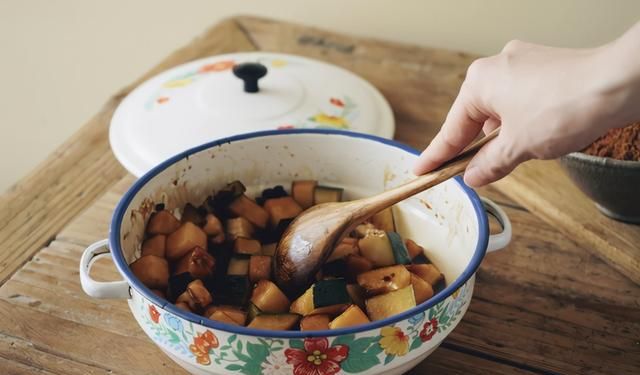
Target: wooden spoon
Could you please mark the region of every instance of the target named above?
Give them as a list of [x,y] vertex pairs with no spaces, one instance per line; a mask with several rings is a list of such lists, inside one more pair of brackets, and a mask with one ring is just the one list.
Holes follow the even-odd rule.
[[295,218],[285,231],[277,247],[275,257],[275,281],[284,292],[291,296],[297,296],[312,284],[316,274],[329,256],[338,242],[358,225],[382,210],[453,177],[464,172],[469,162],[479,149],[499,134],[499,127],[486,136],[470,145],[457,156],[434,170],[402,185],[370,197],[347,202],[326,203],[311,207]]

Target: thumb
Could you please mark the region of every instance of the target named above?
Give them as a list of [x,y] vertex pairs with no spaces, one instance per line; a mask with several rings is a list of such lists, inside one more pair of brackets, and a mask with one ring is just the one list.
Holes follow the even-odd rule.
[[501,133],[498,137],[481,148],[471,161],[464,174],[464,181],[469,186],[477,188],[498,180],[510,173],[519,163],[525,160],[522,153],[516,151],[512,142]]

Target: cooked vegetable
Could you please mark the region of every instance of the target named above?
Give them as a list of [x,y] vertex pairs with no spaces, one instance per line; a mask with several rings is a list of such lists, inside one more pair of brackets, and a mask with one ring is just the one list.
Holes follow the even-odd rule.
[[344,259],[346,266],[346,273],[348,280],[352,281],[356,280],[358,275],[371,270],[374,268],[373,263],[368,259],[358,255],[350,255]]
[[389,266],[395,264],[395,260],[391,246],[386,232],[377,229],[373,229],[367,231],[364,237],[358,241],[358,245],[361,255],[371,261],[375,267],[380,267]]
[[188,285],[186,291],[178,297],[177,302],[183,302],[187,303],[192,311],[197,311],[202,309],[208,305],[212,303],[212,297],[210,293],[204,285],[201,280],[195,280]]
[[268,280],[259,280],[253,290],[251,298],[251,302],[262,311],[266,313],[283,313],[289,311],[290,303],[289,299],[285,295],[274,283]]
[[262,311],[252,303],[250,301],[249,304],[247,311],[247,322],[251,322],[255,317],[263,313],[262,312]]
[[293,329],[300,319],[299,315],[287,313],[280,314],[261,314],[257,316],[252,320],[248,326],[250,328],[272,330],[286,330]]
[[310,207],[314,204],[314,192],[317,185],[317,181],[313,180],[300,180],[298,181],[293,181],[291,190],[292,196],[304,210]]
[[357,239],[349,237],[345,237],[335,248],[327,260],[329,262],[339,259],[343,258],[349,255],[358,255],[359,251],[357,243]]
[[260,197],[259,196],[256,200],[257,204],[264,205],[265,200],[279,198],[288,196],[287,192],[285,190],[282,185],[278,185],[272,188],[268,188],[263,190]]
[[212,320],[213,320],[232,325],[240,326],[241,324],[238,323],[225,313],[223,311],[217,310],[212,313],[212,314],[207,317]]
[[149,238],[143,242],[141,252],[141,256],[149,255],[153,255],[164,258],[166,250],[166,235],[159,234]]
[[245,195],[241,195],[232,202],[229,206],[229,211],[233,213],[234,215],[246,218],[250,222],[255,226],[261,228],[265,228],[269,219],[269,214],[264,209],[251,199]]
[[260,280],[266,280],[270,279],[271,271],[272,257],[264,255],[252,255],[249,262],[249,268],[248,272],[249,276],[249,280],[254,283]]
[[153,289],[162,289],[167,288],[169,276],[169,266],[166,259],[153,255],[147,255],[138,259],[130,265],[131,270],[136,277],[146,286]]
[[346,287],[348,293],[353,303],[359,306],[362,310],[366,310],[365,303],[365,293],[364,289],[357,284],[348,284]]
[[393,215],[391,206],[385,209],[374,215],[371,219],[372,224],[377,228],[386,232],[395,232],[395,228]]
[[226,227],[227,239],[231,241],[235,241],[239,237],[252,238],[254,233],[254,228],[252,224],[246,219],[242,217],[230,219],[226,220]]
[[322,273],[319,278],[316,274],[316,280],[321,280],[327,277],[341,277],[347,273],[347,265],[344,257],[343,259],[338,259],[324,264],[320,271],[318,271]]
[[294,301],[291,305],[290,311],[304,316],[312,314],[326,314],[333,315],[343,310],[351,301],[348,293],[346,289],[346,283],[344,279],[328,279],[321,280],[312,285],[304,294]]
[[274,256],[276,251],[277,243],[273,242],[275,243],[265,244],[267,245],[262,245],[262,253],[263,255]]
[[405,242],[406,247],[408,251],[410,258],[413,259],[422,254],[424,254],[424,248],[420,246],[412,240],[408,238]]
[[234,322],[234,324],[244,326],[247,318],[247,313],[236,307],[222,305],[224,306],[209,306],[204,312],[204,316],[206,316],[213,320],[220,320],[218,319],[213,319],[211,316],[216,313],[218,313],[217,317],[221,317],[220,314],[223,314]]
[[411,259],[408,250],[405,245],[401,237],[398,233],[394,232],[387,232],[387,235],[392,248],[393,253],[395,261],[395,264],[411,264]]
[[412,273],[411,274],[411,284],[413,288],[416,304],[419,304],[427,300],[432,297],[434,293],[433,289],[431,285],[421,278]]
[[179,274],[175,274],[170,277],[168,282],[167,295],[170,300],[175,300],[179,296],[186,291],[187,286],[193,281],[195,280],[191,274],[187,272]]
[[215,215],[211,214],[207,214],[205,218],[205,223],[203,227],[203,230],[207,235],[212,237],[212,242],[216,244],[221,244],[225,239],[225,234],[221,222]]
[[242,254],[253,255],[261,253],[262,247],[259,241],[253,239],[242,237],[238,237],[234,242],[234,252],[238,254]]
[[366,314],[355,304],[349,306],[345,311],[329,323],[329,328],[332,329],[345,328],[363,324],[369,323],[370,321]]
[[249,257],[242,257],[236,256],[231,258],[227,270],[227,275],[235,275],[244,276],[248,275],[249,267]]
[[193,277],[202,279],[213,275],[215,264],[215,258],[203,249],[200,247],[196,247],[180,259],[174,271],[174,274],[180,274],[186,272],[190,273]]
[[312,315],[309,315],[302,318],[300,322],[300,330],[303,331],[324,330],[329,329],[329,324],[331,319],[329,315],[325,314],[316,314]]
[[412,265],[408,265],[407,268],[410,272],[415,274],[427,282],[433,287],[439,282],[444,279],[444,275],[432,264],[414,264]]
[[229,205],[237,198],[241,196],[245,193],[246,189],[244,185],[239,181],[233,181],[225,186],[225,187],[216,193],[212,199],[207,200],[210,207],[214,212],[226,215],[228,212]]
[[185,302],[180,301],[175,303],[175,306],[180,309],[187,312],[192,312],[192,311],[187,303]]
[[182,223],[190,222],[198,226],[203,226],[206,222],[205,218],[191,203],[187,203],[184,208],[182,214],[181,219]]
[[265,200],[264,208],[269,214],[271,224],[274,228],[283,220],[288,219],[292,219],[302,212],[302,209],[298,203],[290,196]]
[[181,258],[192,249],[197,246],[207,250],[207,234],[199,227],[190,222],[185,222],[174,232],[168,235],[166,242],[166,255],[169,260],[177,260]]
[[314,204],[317,204],[333,202],[338,202],[342,201],[343,188],[339,188],[324,186],[316,186],[314,193]]
[[247,276],[235,275],[226,275],[218,280],[217,279],[213,289],[216,297],[216,302],[224,305],[243,306],[245,305],[251,293],[251,285]]
[[367,222],[360,224],[353,230],[351,235],[356,238],[359,239],[365,237],[366,233],[370,230],[375,229],[377,228],[372,224],[368,222]]
[[152,234],[169,234],[175,231],[180,227],[180,223],[173,214],[166,210],[162,210],[152,214],[146,227],[147,233]]
[[150,290],[156,295],[161,298],[162,298],[166,299],[166,295],[164,291],[163,290],[155,289]]
[[405,311],[416,306],[416,303],[412,286],[410,285],[406,287],[392,292],[373,297],[366,300],[366,307],[369,318],[373,321],[375,321],[387,318]]
[[389,292],[404,288],[410,284],[411,274],[404,266],[396,265],[373,270],[360,274],[357,278],[358,284],[366,291],[367,295],[371,296]]

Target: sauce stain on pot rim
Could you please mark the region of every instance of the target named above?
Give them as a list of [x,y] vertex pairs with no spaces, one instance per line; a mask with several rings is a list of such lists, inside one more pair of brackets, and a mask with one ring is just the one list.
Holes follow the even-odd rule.
[[201,151],[248,139],[310,134],[345,137],[368,140],[402,150],[412,155],[420,155],[416,149],[396,141],[367,134],[331,129],[287,129],[255,132],[238,135],[210,142],[185,151],[170,158],[156,166],[137,180],[124,195],[117,205],[112,218],[109,234],[109,245],[114,263],[129,285],[149,301],[181,318],[210,328],[232,333],[258,337],[291,338],[330,337],[362,332],[380,328],[408,319],[415,315],[425,311],[446,299],[473,277],[486,253],[489,237],[489,229],[486,211],[477,193],[465,184],[459,175],[453,178],[472,203],[478,226],[478,240],[470,262],[460,275],[432,298],[413,308],[391,317],[359,326],[331,330],[309,331],[276,331],[233,326],[207,319],[195,314],[178,309],[174,305],[152,293],[151,290],[138,281],[131,271],[122,251],[120,237],[122,221],[131,202],[138,192],[153,178],[172,165]]

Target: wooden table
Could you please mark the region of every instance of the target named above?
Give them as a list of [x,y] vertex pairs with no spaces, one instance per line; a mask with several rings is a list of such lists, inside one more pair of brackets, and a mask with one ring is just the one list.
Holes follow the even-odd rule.
[[[299,25],[240,16],[222,22],[170,56],[136,82],[119,92],[77,133],[28,176],[0,199],[0,374],[171,374],[184,373],[149,341],[133,320],[124,301],[101,301],[89,299],[80,289],[77,270],[80,253],[89,243],[106,237],[112,209],[133,180],[115,160],[108,146],[108,125],[113,111],[123,97],[143,80],[165,69],[204,56],[237,51],[260,50],[293,53],[328,61],[354,71],[376,85],[392,104],[397,122],[396,138],[415,147],[424,148],[441,123],[474,56],[449,51],[415,47],[342,35]],[[523,205],[507,182],[479,191],[503,205],[513,222],[514,240],[506,250],[488,255],[478,273],[475,296],[463,321],[434,354],[410,374],[557,374],[640,374],[640,287],[542,219]],[[97,278],[117,279],[113,266],[106,262],[95,267]]]

